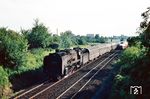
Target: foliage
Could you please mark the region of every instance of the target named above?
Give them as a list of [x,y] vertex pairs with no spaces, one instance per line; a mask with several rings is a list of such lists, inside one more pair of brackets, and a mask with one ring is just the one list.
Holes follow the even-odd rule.
[[[150,87],[149,83],[150,83],[150,62],[150,25],[149,18],[150,12],[150,8],[149,6],[148,10],[143,13],[142,13],[141,17],[142,16],[144,20],[141,22],[139,30],[140,35],[136,37],[129,38],[128,40],[130,47],[125,50],[122,55],[120,64],[121,66],[121,68],[119,74],[115,77],[118,78],[114,80],[113,88],[111,96],[111,98],[124,98],[129,99],[127,98],[134,99],[140,99],[138,98],[144,99],[148,99],[150,96],[150,90],[149,92]],[[129,88],[130,84],[131,85],[138,85],[142,86],[143,92],[142,90],[142,95],[138,96],[139,95],[130,95],[126,93],[129,93],[129,89],[128,90],[125,88]],[[126,77],[128,78],[130,79],[126,79]]]
[[138,36],[134,37],[130,37],[127,39],[128,45],[129,46],[135,46],[139,41],[140,43],[140,37]]
[[136,67],[135,63],[136,65],[137,61],[141,60],[144,56],[145,54],[144,55],[145,51],[144,50],[138,47],[133,46],[128,48],[122,53],[120,60],[120,65],[122,65],[120,69],[120,74],[126,75],[130,73],[133,68],[137,68]]
[[146,54],[150,55],[150,19],[149,21],[150,17],[150,6],[149,8],[148,6],[147,11],[143,12],[141,15],[143,19],[143,20],[140,25],[140,30],[142,30],[142,32],[140,32],[140,34],[142,45],[143,45],[148,49],[148,53]]
[[[138,99],[139,97],[143,99],[146,99],[150,97],[150,90],[149,92],[150,84],[149,86],[150,80],[150,72],[149,74],[150,66],[149,68],[150,64],[150,60],[149,62],[150,57],[149,56],[141,55],[143,56],[138,56],[137,59],[134,59],[133,57],[126,55],[127,58],[125,59],[130,58],[128,59],[133,59],[133,60],[132,64],[125,63],[122,59],[121,61],[122,63],[120,64],[121,66],[120,72],[119,73],[115,78],[112,91],[111,98],[128,99]],[[132,85],[138,85],[142,86],[142,89],[144,89],[142,93],[142,96],[134,95],[130,95],[129,92],[129,87]],[[146,53],[145,51],[144,53]],[[137,54],[139,53],[135,53]],[[136,56],[138,55],[134,55]]]
[[76,36],[77,44],[80,45],[86,45],[87,44],[86,37],[84,36]]
[[95,42],[97,42],[98,43],[100,39],[99,35],[97,33],[95,36]]
[[138,67],[137,63],[144,57],[144,52],[141,48],[133,46],[128,48],[121,54],[120,62],[119,63],[121,66],[119,74],[117,74],[114,80],[113,86],[111,94],[110,98],[111,96],[111,98],[120,99],[135,99],[135,96],[131,95],[129,95],[130,92],[129,91],[130,85],[134,84],[138,84],[137,82],[135,83],[135,80],[134,82],[132,75],[131,77],[131,73],[132,73],[134,69]]
[[8,95],[10,91],[11,91],[9,87],[11,86],[9,82],[8,75],[6,71],[3,71],[5,70],[1,67],[3,66],[0,66],[0,98],[2,98],[2,97],[7,95],[7,93]]
[[41,48],[39,47],[44,48],[48,47],[52,40],[51,35],[48,31],[48,28],[41,23],[39,23],[38,19],[36,20],[35,21],[34,27],[30,30],[26,31],[22,31],[23,34],[25,35],[29,42],[30,48]]
[[32,49],[32,50],[27,52],[26,55],[26,57],[24,59],[24,64],[23,64],[20,66],[14,69],[7,69],[6,67],[6,70],[9,76],[9,78],[13,78],[14,75],[20,75],[31,70],[35,70],[41,68],[43,65],[43,60],[44,56],[48,55],[51,51],[49,50],[44,49],[40,48],[36,49]]
[[133,62],[137,60],[139,58],[143,56],[142,50],[140,48],[136,47],[130,47],[128,48],[122,53],[121,60],[123,63],[124,64],[133,64]]
[[9,83],[8,75],[4,70],[1,65],[0,68],[0,79],[1,77],[0,84],[0,88],[5,86],[6,85],[10,84]]
[[60,38],[61,39],[60,42],[60,46],[63,48],[69,48],[73,45],[77,45],[77,42],[75,36],[74,38],[74,33],[73,35],[71,31],[66,31],[63,33],[61,33]]
[[100,38],[98,34],[96,34],[94,39],[96,40],[93,40],[97,43],[105,43],[107,40],[107,38],[102,36]]
[[44,57],[50,53],[51,52],[44,49],[40,48],[36,49],[32,49],[29,53],[28,51],[27,56],[25,59],[25,63],[27,63],[19,67],[17,71],[19,72],[17,73],[22,73],[30,70],[34,70],[41,67],[43,65],[43,61]]
[[98,34],[96,34],[95,37],[95,39],[99,39],[100,38]]
[[130,86],[130,80],[131,80],[130,76],[124,76],[119,74],[117,75],[116,76],[114,80],[114,83],[113,90],[116,90],[111,93],[111,98],[114,99],[132,99],[132,98],[131,94],[129,97],[128,93],[129,95],[129,90],[128,86]]
[[101,36],[101,37],[97,34],[94,36],[96,37],[92,37],[86,36],[86,41],[89,43],[106,43],[108,40],[108,38],[106,37]]
[[108,39],[109,38],[105,37],[101,36],[99,42],[100,43],[106,43]]
[[59,43],[60,41],[60,36],[59,36],[55,34],[54,34],[52,38],[52,42],[55,43]]
[[14,31],[10,30],[8,30],[5,28],[0,28],[0,57],[1,55],[0,60],[0,64],[4,65],[6,67],[11,67],[11,68],[22,65],[22,64],[24,61],[24,57],[26,56],[27,48],[28,48],[27,41],[23,36],[19,34]]

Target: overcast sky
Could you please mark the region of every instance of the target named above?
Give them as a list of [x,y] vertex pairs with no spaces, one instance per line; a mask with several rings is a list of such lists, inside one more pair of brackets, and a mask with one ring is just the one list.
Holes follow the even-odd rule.
[[21,27],[25,29],[29,29],[33,26],[34,20],[35,19],[37,18],[47,26],[51,32],[56,33],[56,31],[57,27],[59,32],[62,32],[66,30],[70,30],[75,34],[86,35],[84,34],[91,33],[98,34],[106,36],[119,35],[123,34],[126,35],[135,35],[136,28],[140,25],[139,24],[142,20],[141,16],[140,16],[142,12],[144,12],[149,5],[150,7],[150,1],[148,0],[0,0],[0,27],[7,27],[11,29],[19,31]]

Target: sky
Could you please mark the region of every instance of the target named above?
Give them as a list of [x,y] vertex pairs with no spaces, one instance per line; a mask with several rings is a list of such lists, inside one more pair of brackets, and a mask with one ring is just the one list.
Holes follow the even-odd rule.
[[106,36],[121,35],[121,34],[129,36],[136,35],[136,30],[139,26],[140,22],[142,21],[141,14],[142,12],[146,11],[146,8],[150,6],[150,1],[148,0],[0,0],[0,27],[7,27],[10,29],[17,30],[15,31],[20,31],[21,28],[25,29],[29,29],[33,28],[34,20],[38,18],[40,22],[44,23],[49,29],[50,32],[55,33],[58,28],[58,33],[63,32],[67,30],[71,30],[74,34],[79,35],[94,34],[98,34],[101,36]]

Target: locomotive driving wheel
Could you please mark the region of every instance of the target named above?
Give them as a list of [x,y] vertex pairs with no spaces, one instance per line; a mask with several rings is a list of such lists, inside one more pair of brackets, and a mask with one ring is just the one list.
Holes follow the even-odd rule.
[[54,82],[55,81],[59,81],[62,77],[60,75],[52,78]]
[[59,74],[59,76],[57,76],[57,80],[60,80],[62,78]]

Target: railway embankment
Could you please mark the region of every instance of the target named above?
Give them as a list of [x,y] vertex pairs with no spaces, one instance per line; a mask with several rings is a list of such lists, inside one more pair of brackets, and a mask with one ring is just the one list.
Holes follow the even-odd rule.
[[118,73],[113,81],[112,87],[109,95],[108,99],[148,99],[150,96],[150,90],[149,92],[150,86],[150,67],[150,60],[149,62],[150,57],[145,49],[145,47],[139,47],[138,43],[135,47],[135,45],[127,48],[122,54],[120,60],[119,64],[121,65],[120,69]]

